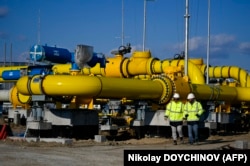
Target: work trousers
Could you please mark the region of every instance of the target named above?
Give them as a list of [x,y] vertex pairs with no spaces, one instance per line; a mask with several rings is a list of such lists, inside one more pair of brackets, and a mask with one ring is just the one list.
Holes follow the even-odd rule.
[[188,132],[189,142],[192,143],[195,141],[197,142],[198,140],[198,122],[189,122],[187,123],[188,125]]
[[177,131],[179,135],[179,137],[183,137],[182,126],[183,125],[179,125],[177,126],[171,126],[172,134],[172,136],[173,140],[177,140]]

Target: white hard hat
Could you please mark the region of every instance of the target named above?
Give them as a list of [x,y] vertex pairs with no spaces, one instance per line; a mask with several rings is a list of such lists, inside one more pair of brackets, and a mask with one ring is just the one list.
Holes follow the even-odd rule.
[[181,98],[180,97],[179,93],[174,93],[173,98],[177,99]]
[[188,101],[190,99],[194,99],[195,97],[196,96],[192,93],[189,93],[187,97]]

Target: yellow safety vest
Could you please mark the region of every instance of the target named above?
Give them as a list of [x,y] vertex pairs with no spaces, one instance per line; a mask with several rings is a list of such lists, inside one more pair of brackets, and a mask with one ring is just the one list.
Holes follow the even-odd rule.
[[184,114],[183,110],[184,104],[180,101],[174,102],[176,101],[171,101],[166,107],[165,116],[169,117],[169,120],[172,121],[182,121],[183,119],[183,112]]
[[[188,121],[199,121],[199,117],[198,116],[200,116],[201,116],[201,115],[204,111],[201,104],[199,103],[201,102],[196,101],[195,100],[193,104],[192,104],[189,102],[186,103],[184,107],[184,114],[187,115],[188,115],[187,120]],[[197,117],[197,113],[198,115]]]

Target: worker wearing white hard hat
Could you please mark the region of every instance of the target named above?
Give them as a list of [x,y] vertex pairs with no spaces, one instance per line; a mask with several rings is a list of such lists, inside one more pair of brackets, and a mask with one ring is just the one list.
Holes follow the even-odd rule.
[[169,119],[170,124],[172,132],[172,136],[174,143],[174,145],[177,145],[177,131],[180,138],[180,140],[183,144],[183,134],[182,130],[183,122],[183,110],[184,104],[180,101],[180,97],[179,93],[174,93],[173,98],[173,100],[168,103],[166,107],[165,115],[165,119]]
[[195,99],[195,95],[193,93],[189,93],[187,97],[188,101],[189,100]]
[[173,98],[175,99],[179,99],[180,97],[179,93],[174,93]]
[[[199,140],[198,137],[198,129],[199,121],[200,117],[204,111],[200,102],[196,101],[196,98],[194,94],[193,93],[189,93],[187,97],[187,101],[184,107],[184,112],[186,120],[187,120],[188,130],[189,143],[191,144],[196,143],[197,145]],[[193,134],[194,132],[194,136],[193,138]]]

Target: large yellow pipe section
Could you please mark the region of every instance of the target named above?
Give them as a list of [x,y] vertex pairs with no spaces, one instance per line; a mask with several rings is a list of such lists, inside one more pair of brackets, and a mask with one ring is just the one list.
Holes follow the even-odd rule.
[[[121,73],[123,73],[123,77],[126,77],[138,75],[145,75],[160,74],[165,72],[166,67],[173,66],[184,66],[184,60],[167,60],[161,61],[155,58],[152,58],[150,52],[134,52],[131,58],[128,60],[120,64]],[[204,84],[205,82],[204,76],[201,72],[197,65],[193,64],[191,60],[189,60],[188,63],[189,68],[188,69],[188,75],[192,83],[197,84]],[[111,69],[109,70],[113,70],[115,69]]]
[[[221,67],[218,66],[214,67],[209,67],[209,77],[214,78],[232,78],[240,82],[241,87],[250,87],[250,77],[246,71],[238,67],[234,66],[223,66]],[[206,67],[205,65],[201,67],[201,70],[203,74],[206,72]]]
[[163,79],[147,80],[131,79],[113,78],[107,77],[85,76],[78,75],[74,76],[66,75],[48,75],[46,76],[36,75],[32,77],[25,76],[19,79],[16,85],[20,93],[24,95],[44,95],[42,94],[53,96],[79,96],[89,98],[107,98],[111,99],[113,98],[118,99],[118,98],[122,99],[123,98],[136,100],[149,99],[165,102],[169,101],[173,97],[168,95],[173,93],[171,82],[169,79]]
[[124,73],[124,75],[128,77],[128,76],[143,75],[150,75],[154,74],[152,68],[151,68],[154,61],[158,59],[152,58],[150,52],[134,52],[132,56],[127,63],[120,64],[122,65],[122,73]]
[[250,102],[250,88],[238,87],[221,86],[217,85],[210,85],[190,84],[192,91],[195,95],[197,99],[201,100],[214,101],[226,101],[231,103]]
[[[203,84],[205,83],[205,79],[204,76],[201,71],[197,66],[198,65],[193,64],[192,61],[188,61],[188,76],[190,79],[191,83],[196,84]],[[157,73],[163,73],[165,68],[171,66],[184,66],[184,60],[165,60],[163,61],[156,61],[153,67],[152,67],[156,74]],[[164,69],[161,71],[160,69],[159,71],[159,66],[163,66],[160,68]]]
[[[165,72],[166,67],[173,66],[184,66],[184,60],[167,60],[161,61],[155,58],[151,58],[151,56],[150,52],[134,52],[132,57],[130,59],[124,58],[126,59],[118,59],[114,58],[114,59],[111,58],[107,60],[112,62],[111,64],[107,64],[105,71],[105,76],[110,77],[108,76],[115,77],[131,77],[139,75],[144,75],[161,74]],[[205,83],[205,79],[203,74],[198,66],[192,63],[192,61],[188,61],[188,75],[189,77],[191,82],[195,84],[203,84]]]
[[[100,68],[100,65],[98,64],[91,68],[84,68],[81,70],[81,74],[86,75],[99,75],[109,77],[127,78],[136,76],[141,75],[148,75],[159,74],[164,73],[166,68],[170,66],[184,66],[184,60],[167,60],[161,61],[155,58],[152,58],[150,52],[134,52],[130,58],[124,58],[124,57],[120,55],[116,55],[115,57],[111,58],[107,58],[108,63],[106,64],[106,68]],[[203,73],[201,72],[199,67],[195,64],[194,64],[192,60],[189,60],[188,63],[189,68],[188,69],[188,75],[190,79],[191,82],[195,84],[204,84],[205,82]],[[65,64],[67,65],[56,65],[51,69],[53,70],[55,74],[59,74],[68,73],[70,69],[70,64]]]
[[152,80],[146,80],[115,78],[105,77],[87,76],[53,75],[48,75],[43,77],[39,75],[31,77],[25,76],[19,79],[16,85],[19,93],[26,95],[35,95],[66,96],[79,96],[89,98],[96,98],[123,99],[123,98],[135,100],[144,100],[148,99],[158,101],[162,104],[166,104],[171,98],[174,91],[181,91],[181,94],[186,96],[189,91],[193,92],[199,100],[214,101],[224,101],[232,103],[250,102],[250,88],[234,87],[213,85],[199,84],[193,84],[182,82],[185,84],[185,88],[190,90],[183,92],[180,86],[176,86],[177,89],[174,89],[174,86],[169,79],[156,78]]

